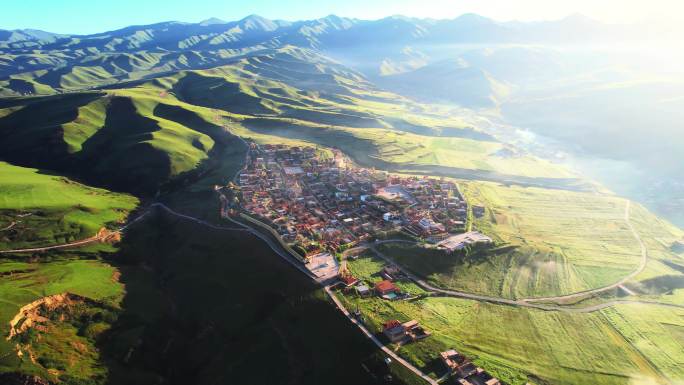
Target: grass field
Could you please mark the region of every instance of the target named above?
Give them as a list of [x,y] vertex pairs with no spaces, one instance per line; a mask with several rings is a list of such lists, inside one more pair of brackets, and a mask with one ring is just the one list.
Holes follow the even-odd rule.
[[125,220],[128,213],[138,204],[138,200],[131,196],[112,192],[83,185],[67,178],[42,172],[38,170],[15,166],[0,161],[0,229],[15,223],[11,228],[0,232],[0,249],[19,248],[63,243],[93,236],[102,227],[114,228]]
[[[124,288],[115,278],[116,268],[97,260],[76,260],[90,254],[93,259],[100,251],[111,252],[109,246],[97,246],[79,255],[68,253],[57,254],[53,262],[31,263],[8,260],[0,260],[0,269],[3,275],[0,279],[0,333],[4,336],[8,335],[10,321],[22,306],[46,296],[68,292],[116,305],[124,295]],[[43,342],[37,345],[35,352],[38,357],[53,357],[51,362],[61,362],[67,358],[78,356],[68,368],[68,372],[86,380],[96,373],[103,373],[101,366],[97,362],[97,350],[94,342],[75,335],[72,327],[54,327],[53,332],[45,334]],[[19,370],[40,375],[47,378],[48,374],[42,367],[32,364],[27,358],[21,359],[17,357],[15,350],[15,341],[8,341],[3,337],[0,341],[0,371],[5,372]],[[75,349],[73,344],[79,344],[80,349]]]
[[684,254],[675,252],[672,248],[672,244],[684,236],[684,231],[656,216],[641,206],[637,206],[634,210],[634,223],[641,233],[649,252],[649,260],[645,270],[634,279],[628,286],[637,293],[649,299],[679,304],[684,303]]
[[484,206],[487,210],[484,217],[475,219],[474,226],[500,243],[519,246],[516,250],[484,262],[486,273],[476,268],[471,275],[460,270],[460,279],[454,274],[454,281],[444,280],[446,284],[474,287],[467,283],[459,284],[460,280],[472,280],[476,282],[482,278],[495,283],[486,288],[490,293],[512,297],[523,297],[565,294],[609,284],[628,274],[637,267],[641,258],[639,244],[629,229],[625,220],[626,200],[612,196],[596,194],[501,185],[481,182],[467,182],[462,184],[464,193],[471,204]]
[[[388,246],[383,250],[438,285],[510,298],[563,294],[613,283],[639,266],[639,247],[624,219],[626,201],[613,196],[565,191],[581,184],[569,171],[498,142],[448,110],[422,105],[374,88],[356,74],[302,49],[284,48],[229,58],[236,52],[225,52],[213,69],[172,72],[206,62],[201,51],[189,51],[176,58],[149,52],[115,57],[103,54],[92,64],[20,75],[2,82],[1,94],[42,93],[110,84],[106,89],[31,98],[0,99],[0,152],[5,163],[0,161],[0,249],[66,242],[91,235],[101,226],[115,227],[139,202],[135,197],[88,187],[73,180],[157,199],[178,210],[208,220],[218,220],[213,185],[226,183],[235,173],[244,158],[244,144],[230,133],[262,143],[307,144],[340,148],[361,165],[401,172],[506,182],[463,182],[464,191],[470,203],[486,206],[486,217],[475,220],[475,228],[494,238],[500,246],[516,246],[502,253],[438,256],[405,246]],[[388,368],[377,351],[329,302],[312,283],[273,254],[264,244],[244,233],[218,232],[160,214],[136,225],[117,247],[102,245],[0,261],[0,331],[24,304],[46,295],[68,291],[105,302],[116,309],[116,316],[105,325],[95,321],[93,334],[70,318],[54,324],[41,337],[36,351],[44,368],[16,356],[11,342],[0,340],[0,370],[45,374],[45,368],[58,368],[64,383],[86,381],[134,384],[295,383],[381,383],[386,372],[411,385],[417,381],[395,363]],[[591,314],[547,312],[433,296],[406,303],[346,297],[352,308],[358,305],[374,330],[386,319],[418,319],[434,334],[425,341],[400,348],[399,352],[436,377],[443,373],[436,354],[452,346],[463,351],[480,365],[513,385],[648,384],[682,380],[682,312],[653,306],[624,305]],[[633,204],[630,218],[649,248],[648,268],[628,285],[646,299],[681,303],[684,299],[684,258],[668,249],[684,233]],[[383,264],[366,253],[348,265],[353,274],[372,283]],[[398,283],[404,291],[418,295],[427,294],[413,283]],[[523,188],[534,184],[561,189]]]
[[[675,380],[684,378],[678,363],[684,358],[683,339],[677,326],[667,326],[674,321],[678,326],[682,321],[682,313],[646,305],[622,305],[620,311],[629,321],[623,321],[623,329],[629,327],[644,328],[645,333],[623,336],[624,332],[615,327],[611,310],[586,314],[550,312],[483,303],[452,298],[430,298],[409,302],[391,302],[374,298],[360,299],[350,296],[345,298],[352,308],[359,307],[367,321],[377,332],[381,323],[389,319],[409,320],[416,319],[433,334],[428,339],[400,347],[398,352],[435,377],[441,376],[445,371],[437,359],[439,352],[452,347],[463,352],[491,373],[514,385],[527,383],[538,384],[634,384],[633,379],[647,379],[656,384],[667,384],[667,378]],[[651,314],[657,327],[642,325],[646,313]],[[673,332],[662,333],[658,328],[672,327]],[[657,347],[663,339],[672,338],[665,346]]]

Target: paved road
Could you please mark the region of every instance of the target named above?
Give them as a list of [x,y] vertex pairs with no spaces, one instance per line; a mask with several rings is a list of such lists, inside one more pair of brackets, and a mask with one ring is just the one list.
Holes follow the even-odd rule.
[[328,295],[333,301],[339,310],[353,323],[358,326],[367,337],[386,354],[396,361],[401,364],[421,378],[425,381],[432,385],[439,385],[438,381],[431,378],[410,363],[403,359],[377,339],[373,333],[372,333],[348,311],[331,290],[329,286],[325,286],[324,289]]
[[175,216],[218,230],[245,231],[249,231],[241,227],[228,227],[218,226],[206,221],[193,217],[179,213],[170,208],[162,203],[156,203],[152,204],[141,214],[122,227],[118,229],[103,235],[97,235],[77,241],[61,244],[41,247],[6,250],[0,250],[0,254],[32,252],[39,252],[58,249],[77,247],[104,240],[110,237],[117,232],[123,233],[125,231],[130,227],[144,218],[149,214],[152,208],[160,208]]

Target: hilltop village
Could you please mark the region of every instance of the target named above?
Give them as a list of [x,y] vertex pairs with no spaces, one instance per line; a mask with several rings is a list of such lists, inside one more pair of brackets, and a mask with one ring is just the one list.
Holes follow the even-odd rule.
[[264,223],[276,231],[282,240],[287,243],[306,260],[323,252],[335,253],[372,238],[381,238],[401,232],[412,237],[427,241],[448,252],[453,252],[474,243],[488,243],[492,240],[481,234],[474,232],[464,234],[468,215],[468,205],[455,183],[441,179],[422,177],[399,177],[383,172],[354,166],[337,150],[331,156],[311,147],[289,147],[282,145],[263,145],[251,144],[244,169],[239,173],[233,193],[232,212],[240,211]]
[[[485,213],[482,207],[470,207],[454,182],[438,178],[396,176],[380,171],[355,166],[339,151],[326,152],[310,147],[290,147],[282,145],[258,145],[251,143],[243,168],[228,186],[217,188],[222,204],[221,212],[223,216],[243,219],[258,225],[272,233],[286,250],[300,259],[320,282],[330,282],[330,288],[341,288],[344,293],[356,295],[361,298],[375,296],[384,300],[411,300],[411,295],[402,291],[394,282],[409,281],[407,274],[399,265],[387,264],[378,273],[382,280],[374,283],[359,281],[344,266],[340,268],[335,257],[355,246],[398,236],[427,244],[448,254],[472,245],[492,243],[492,239],[476,231],[467,231],[469,215],[481,216]],[[441,353],[441,359],[447,371],[446,375],[461,385],[500,385],[499,381],[455,350]],[[415,342],[429,337],[431,333],[423,328],[417,320],[401,321],[389,318],[381,326],[381,332],[390,343],[401,345]],[[358,325],[366,323],[359,311],[347,315],[356,320]],[[339,308],[344,307],[333,297]]]

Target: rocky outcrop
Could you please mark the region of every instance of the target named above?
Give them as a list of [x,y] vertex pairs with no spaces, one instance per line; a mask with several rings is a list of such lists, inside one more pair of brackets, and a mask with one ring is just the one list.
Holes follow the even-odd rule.
[[22,307],[10,322],[10,331],[7,339],[9,340],[18,335],[23,333],[31,328],[36,328],[40,329],[47,320],[42,314],[64,307],[72,306],[78,303],[82,303],[90,300],[85,297],[70,293],[62,293],[41,298]]

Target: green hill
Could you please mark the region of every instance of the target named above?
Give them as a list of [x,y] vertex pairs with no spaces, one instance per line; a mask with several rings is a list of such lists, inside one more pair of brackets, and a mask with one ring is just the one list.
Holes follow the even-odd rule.
[[0,226],[3,230],[0,234],[0,250],[46,246],[74,241],[93,236],[102,227],[113,229],[120,227],[129,213],[138,203],[137,199],[129,195],[113,193],[105,190],[89,187],[64,177],[47,173],[34,169],[20,167],[0,162]]
[[[437,353],[453,346],[510,384],[631,384],[634,375],[646,373],[663,383],[681,378],[681,342],[682,260],[668,248],[684,233],[634,204],[626,220],[627,202],[553,162],[544,160],[478,127],[491,121],[448,106],[423,104],[377,87],[362,74],[328,57],[365,36],[373,44],[390,39],[401,44],[400,55],[389,45],[368,54],[401,92],[425,82],[440,85],[427,95],[475,106],[495,106],[508,88],[498,81],[504,63],[485,71],[458,66],[436,71],[421,52],[404,45],[436,32],[467,34],[471,26],[488,30],[477,39],[506,36],[509,27],[471,16],[448,23],[392,17],[374,23],[332,17],[306,22],[271,21],[254,15],[237,22],[165,23],[78,37],[23,31],[0,34],[0,249],[60,244],[92,236],[100,227],[118,228],[138,205],[142,212],[149,202],[161,202],[178,211],[221,226],[214,186],[227,184],[242,166],[247,142],[338,148],[358,165],[399,173],[455,178],[470,203],[485,207],[484,214],[469,223],[497,241],[497,253],[420,255],[424,248],[383,246],[386,252],[436,285],[476,293],[512,298],[560,295],[608,285],[635,271],[639,272],[620,289],[639,302],[661,302],[654,324],[638,311],[643,304],[611,306],[594,313],[574,313],[576,307],[609,303],[625,295],[616,288],[591,298],[555,299],[566,311],[545,311],[462,299],[433,297],[409,282],[399,284],[420,297],[407,302],[344,297],[362,311],[373,331],[388,319],[417,319],[433,333],[429,339],[397,348],[401,355],[435,377],[442,375]],[[341,314],[321,299],[323,294],[252,235],[154,211],[126,231],[120,243],[46,252],[1,254],[0,269],[0,332],[9,334],[9,321],[29,302],[68,291],[88,298],[67,309],[43,310],[44,327],[0,343],[0,383],[5,373],[34,374],[63,384],[94,383],[369,383],[385,381],[385,373],[413,384],[413,376],[398,373]],[[358,277],[373,282],[382,262],[366,256],[349,264]],[[643,270],[637,270],[643,261],[639,237],[649,250]]]

